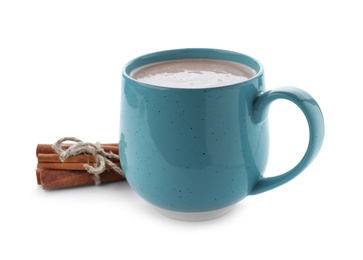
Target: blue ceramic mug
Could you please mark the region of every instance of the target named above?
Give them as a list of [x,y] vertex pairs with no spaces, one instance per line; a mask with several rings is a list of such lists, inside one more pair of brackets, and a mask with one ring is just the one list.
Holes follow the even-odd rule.
[[[298,88],[288,87],[265,91],[263,66],[257,61],[247,55],[230,51],[214,49],[179,49],[158,52],[138,57],[127,64],[123,71],[120,130],[120,160],[128,183],[140,196],[170,217],[189,220],[201,220],[217,217],[227,212],[235,204],[247,196],[265,192],[286,183],[298,175],[314,160],[322,145],[324,133],[324,122],[322,113],[316,101],[306,92]],[[140,82],[129,75],[131,71],[141,66],[160,61],[190,58],[220,59],[244,64],[255,70],[256,74],[249,79],[240,83],[220,87],[202,88],[172,88],[165,86],[158,86]],[[290,171],[274,177],[263,177],[268,160],[269,146],[268,123],[267,117],[269,105],[278,98],[292,101],[302,110],[308,122],[310,138],[306,153],[298,164]]]

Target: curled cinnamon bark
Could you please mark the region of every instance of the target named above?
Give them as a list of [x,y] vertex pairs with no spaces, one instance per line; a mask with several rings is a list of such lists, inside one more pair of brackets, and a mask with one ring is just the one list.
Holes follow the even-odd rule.
[[[52,144],[38,144],[36,150],[36,154],[38,157],[38,154],[57,154],[54,150],[52,146]],[[101,148],[102,148],[107,152],[111,152],[115,154],[118,154],[118,144],[114,143],[112,144],[101,144]],[[62,145],[65,149],[69,148],[72,144],[67,143]]]
[[[42,186],[44,190],[45,189],[58,189],[72,187],[88,185],[94,185],[95,183],[93,175],[84,170],[65,170],[41,169],[37,168],[37,176],[38,184]],[[115,171],[111,169],[104,171],[100,176],[102,184],[103,183],[113,182],[125,180],[125,178]]]
[[[87,154],[80,154],[70,157],[66,158],[63,162],[64,163],[93,163],[96,161],[95,160],[94,156]],[[38,155],[37,153],[38,163],[62,163],[62,162],[59,157],[61,157],[57,154],[47,154],[39,153]],[[110,159],[111,161],[118,162],[116,159]]]

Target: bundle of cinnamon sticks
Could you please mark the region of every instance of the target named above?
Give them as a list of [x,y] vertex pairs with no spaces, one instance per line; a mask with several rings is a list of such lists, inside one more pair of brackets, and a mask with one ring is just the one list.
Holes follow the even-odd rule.
[[[84,164],[88,164],[94,167],[95,157],[89,154],[80,154],[69,157],[62,162],[58,154],[53,149],[51,144],[38,144],[36,150],[36,154],[38,161],[36,172],[37,182],[40,185],[45,189],[57,189],[78,186],[95,184],[94,175],[86,171]],[[120,181],[125,179],[124,177],[110,167],[106,167],[105,171],[99,175],[101,179],[101,183]],[[118,155],[118,144],[101,144],[101,146],[105,152],[111,152]],[[111,159],[115,164],[120,167],[120,162],[115,159]],[[65,149],[69,148],[70,144],[62,144]]]

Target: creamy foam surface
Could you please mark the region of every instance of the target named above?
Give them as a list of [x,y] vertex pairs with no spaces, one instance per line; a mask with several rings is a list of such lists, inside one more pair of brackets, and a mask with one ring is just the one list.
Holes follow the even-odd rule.
[[242,82],[256,75],[256,71],[246,65],[240,63],[223,60],[213,59],[207,59],[191,58],[189,59],[178,59],[152,63],[135,69],[131,71],[130,76],[138,81],[154,85],[175,88],[206,88],[224,86]]

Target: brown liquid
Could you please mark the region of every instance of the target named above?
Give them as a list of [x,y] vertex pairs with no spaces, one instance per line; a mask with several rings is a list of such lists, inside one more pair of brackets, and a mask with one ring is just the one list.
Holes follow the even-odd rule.
[[177,59],[153,63],[137,68],[130,73],[130,76],[139,81],[142,82],[154,85],[175,88],[206,88],[224,86],[243,82],[256,75],[256,71],[249,67],[243,64],[224,60],[212,59],[198,59]]

